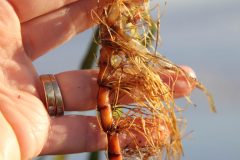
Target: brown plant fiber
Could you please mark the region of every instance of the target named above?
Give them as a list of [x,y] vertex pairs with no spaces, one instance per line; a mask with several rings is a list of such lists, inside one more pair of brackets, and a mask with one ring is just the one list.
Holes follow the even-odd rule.
[[[182,69],[155,51],[155,47],[150,43],[149,39],[158,40],[157,36],[152,32],[152,28],[159,29],[159,21],[153,21],[150,15],[149,0],[113,0],[104,10],[100,16],[93,11],[93,18],[98,21],[100,29],[99,33],[101,49],[100,53],[99,64],[100,71],[98,77],[99,90],[98,93],[98,111],[102,129],[107,134],[108,140],[108,159],[113,160],[134,159],[161,159],[165,157],[168,159],[180,159],[183,152],[181,141],[181,136],[179,126],[180,121],[176,117],[175,112],[177,108],[173,96],[173,90],[161,79],[160,75],[165,75],[174,82],[176,79],[172,75],[184,76],[189,83],[195,85],[207,94],[213,110],[214,110],[214,104],[211,96],[200,82],[190,76]],[[118,137],[124,135],[131,138],[131,144],[122,147]],[[123,95],[128,97],[134,102],[128,105],[122,105],[118,104],[119,99],[123,97]]]

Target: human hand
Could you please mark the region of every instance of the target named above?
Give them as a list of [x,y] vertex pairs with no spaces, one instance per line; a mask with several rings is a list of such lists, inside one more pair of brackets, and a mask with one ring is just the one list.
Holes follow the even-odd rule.
[[[42,100],[43,90],[37,74],[32,63],[37,58],[66,41],[70,39],[75,35],[94,25],[94,23],[91,18],[91,10],[97,8],[97,0],[80,1],[74,0],[39,0],[35,1],[23,0],[10,0],[6,1],[0,1],[0,132],[0,159],[7,160],[29,159],[37,156],[40,154],[61,154],[81,152],[95,151],[106,147],[106,137],[99,127],[96,117],[78,116],[49,117]],[[97,78],[98,70],[87,70],[83,71],[71,71],[55,75],[61,89],[66,111],[81,111],[95,109],[97,96]],[[175,93],[177,97],[183,96],[188,94],[192,91],[192,86],[185,82],[183,78],[179,77],[175,87]],[[189,68],[185,67],[186,71],[194,75],[193,71]],[[104,1],[100,6],[105,6]],[[126,99],[121,102],[125,103]]]

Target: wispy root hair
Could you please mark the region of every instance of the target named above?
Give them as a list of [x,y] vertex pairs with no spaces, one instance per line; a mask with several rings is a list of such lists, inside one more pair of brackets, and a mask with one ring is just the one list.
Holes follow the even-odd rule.
[[[174,100],[174,83],[179,76],[184,77],[187,83],[200,89],[206,93],[209,98],[212,110],[215,111],[214,104],[210,94],[200,82],[193,78],[181,68],[167,59],[155,50],[156,45],[151,43],[152,39],[156,41],[158,36],[153,32],[159,29],[159,20],[154,21],[150,15],[149,0],[114,0],[108,6],[104,8],[103,13],[99,15],[93,12],[93,18],[99,22],[99,35],[100,41],[98,42],[102,47],[100,54],[99,63],[101,70],[98,79],[99,86],[103,86],[109,88],[112,101],[110,103],[114,121],[113,125],[107,132],[125,134],[133,140],[134,147],[125,146],[122,152],[125,157],[133,157],[137,156],[144,160],[150,158],[161,159],[166,156],[169,159],[180,159],[183,152],[181,141],[180,126],[181,121],[177,118],[175,113],[177,106]],[[123,95],[129,97],[133,103],[126,105],[117,104]],[[167,76],[173,84],[172,87],[162,80],[161,75]],[[144,145],[138,139],[136,135],[144,137]]]

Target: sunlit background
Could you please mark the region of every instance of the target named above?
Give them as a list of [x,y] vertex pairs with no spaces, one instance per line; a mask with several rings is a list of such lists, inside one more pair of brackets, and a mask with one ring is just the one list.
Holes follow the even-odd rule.
[[[192,95],[192,99],[197,105],[197,107],[189,106],[185,114],[188,121],[187,133],[191,133],[183,139],[184,151],[184,160],[240,160],[240,108],[239,104],[240,100],[240,61],[240,0],[168,0],[165,7],[163,0],[161,0],[162,7],[161,28],[161,32],[162,42],[159,51],[177,64],[185,64],[191,66],[195,71],[199,79],[204,83],[214,96],[218,113],[214,114],[209,111],[207,100],[205,96],[199,91],[194,91]],[[58,73],[64,71],[78,69],[84,54],[93,34],[93,30],[91,29],[76,37],[69,42],[58,48],[52,51],[47,55],[40,58],[34,63],[38,70],[39,74],[48,73]],[[66,159],[70,160],[83,159],[87,159],[88,153],[80,154],[68,155]],[[53,157],[47,157],[48,160]],[[156,1],[151,2],[156,4]]]

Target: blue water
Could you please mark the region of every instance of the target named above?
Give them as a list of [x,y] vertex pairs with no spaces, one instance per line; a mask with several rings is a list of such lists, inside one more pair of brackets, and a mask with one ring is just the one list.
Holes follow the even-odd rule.
[[[192,67],[196,72],[199,78],[213,94],[216,102],[218,114],[214,114],[209,112],[208,104],[205,96],[200,91],[195,91],[192,96],[193,101],[197,104],[197,107],[189,107],[185,114],[188,121],[187,132],[194,131],[183,140],[185,157],[184,155],[184,160],[240,160],[240,108],[239,104],[240,96],[240,76],[239,72],[240,68],[240,0],[213,0],[209,1],[205,0],[192,1],[188,0],[170,0],[161,19],[161,28],[162,44],[159,51],[178,64],[186,64]],[[88,30],[60,48],[54,50],[49,54],[39,59],[35,63],[39,73],[55,73],[67,70],[72,70],[77,68],[92,34],[92,30]],[[85,159],[87,155],[71,155],[68,160],[81,159]],[[53,60],[55,61],[55,65],[50,65]]]

